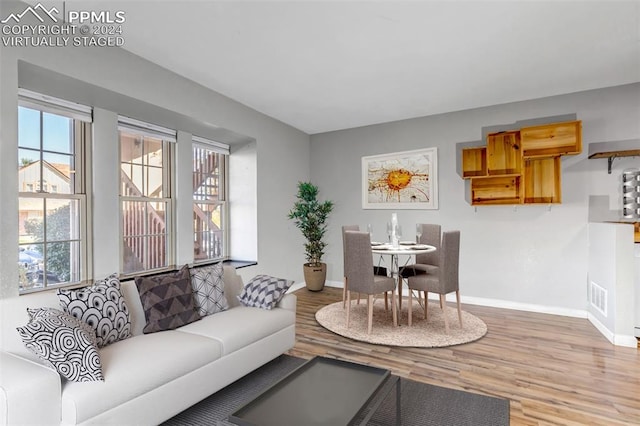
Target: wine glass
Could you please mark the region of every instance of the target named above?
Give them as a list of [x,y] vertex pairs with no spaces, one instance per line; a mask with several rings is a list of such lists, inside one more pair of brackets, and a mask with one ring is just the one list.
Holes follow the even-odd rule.
[[396,236],[399,242],[401,240],[402,236],[402,227],[401,225],[397,225],[396,228]]
[[371,224],[367,224],[367,231],[369,234],[371,239],[373,236],[373,228]]
[[420,239],[422,234],[422,225],[420,224],[416,224],[416,243],[420,243]]
[[392,230],[392,224],[391,222],[387,222],[387,233],[389,242],[391,242]]

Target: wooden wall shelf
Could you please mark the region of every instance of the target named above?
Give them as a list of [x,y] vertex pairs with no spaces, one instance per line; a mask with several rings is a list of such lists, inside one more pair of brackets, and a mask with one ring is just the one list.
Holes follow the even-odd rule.
[[471,196],[471,205],[512,204],[548,204],[561,202],[561,156],[579,154],[582,150],[581,121],[571,121],[533,126],[511,131],[499,132],[488,134],[486,147],[463,148],[462,153],[462,177],[470,180]]
[[631,140],[626,140],[607,142],[595,143],[589,144],[589,152],[588,159],[608,158],[608,174],[611,174],[612,165],[614,160],[617,158],[635,156],[640,156],[640,139],[629,139]]

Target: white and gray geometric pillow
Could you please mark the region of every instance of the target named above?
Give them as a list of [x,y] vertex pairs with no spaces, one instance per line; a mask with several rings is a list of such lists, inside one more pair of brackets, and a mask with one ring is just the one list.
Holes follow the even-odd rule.
[[128,308],[120,290],[121,285],[116,273],[104,279],[96,281],[92,286],[72,290],[58,289],[57,293],[62,309],[73,316],[85,322],[95,330],[98,347],[103,347],[120,340],[130,337],[131,333],[131,325]]
[[27,309],[30,318],[27,325],[16,328],[26,347],[48,365],[56,370],[60,375],[69,380],[78,382],[93,381],[104,381],[99,354],[96,345],[96,336],[92,329],[81,321],[68,314],[56,309],[48,308],[44,309]]
[[223,270],[222,262],[217,263],[212,265],[197,267],[190,268],[191,280],[195,300],[200,316],[205,316],[228,310],[228,302],[224,293]]
[[243,289],[241,295],[237,297],[241,304],[247,306],[258,307],[264,309],[270,310],[278,304],[294,281],[265,275],[257,275],[249,281]]

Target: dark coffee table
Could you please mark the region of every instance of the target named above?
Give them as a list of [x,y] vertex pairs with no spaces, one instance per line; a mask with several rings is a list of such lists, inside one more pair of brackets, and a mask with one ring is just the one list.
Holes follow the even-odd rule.
[[[323,357],[315,357],[298,368],[231,415],[229,421],[235,424],[245,426],[264,426],[323,425],[332,426],[358,424],[367,424],[381,403],[394,387],[396,388],[396,423],[400,425],[400,378],[392,375],[389,370]],[[368,414],[360,419],[368,407]],[[385,395],[377,395],[384,389]]]

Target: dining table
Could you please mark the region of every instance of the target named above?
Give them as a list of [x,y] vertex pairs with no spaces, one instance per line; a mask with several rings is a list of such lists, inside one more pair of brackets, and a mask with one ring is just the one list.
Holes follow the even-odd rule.
[[[399,256],[412,256],[432,252],[436,250],[436,247],[429,245],[416,243],[408,241],[402,241],[395,245],[388,243],[371,242],[372,254],[385,255],[391,256],[390,257],[391,264],[390,265],[391,276],[396,280],[396,284],[398,291],[398,309],[401,310],[402,300],[402,278],[400,273],[399,260]],[[410,257],[408,257],[403,267],[408,265]]]

